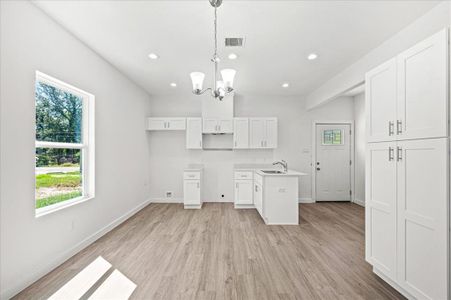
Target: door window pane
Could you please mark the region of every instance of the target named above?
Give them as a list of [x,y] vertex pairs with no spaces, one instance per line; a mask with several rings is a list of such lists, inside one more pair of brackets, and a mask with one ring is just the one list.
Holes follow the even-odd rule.
[[343,131],[340,129],[332,129],[330,130],[324,130],[323,133],[323,145],[343,145]]

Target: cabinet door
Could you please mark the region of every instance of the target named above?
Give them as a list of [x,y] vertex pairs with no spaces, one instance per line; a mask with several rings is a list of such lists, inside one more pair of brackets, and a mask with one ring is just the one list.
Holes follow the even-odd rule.
[[184,180],[184,204],[190,205],[194,205],[201,204],[200,197],[200,180]]
[[222,133],[233,133],[233,119],[219,119],[218,122],[218,131]]
[[396,59],[392,59],[385,63],[368,72],[365,77],[366,117],[366,129],[368,142],[390,141],[395,140],[396,104],[397,93],[396,72]]
[[233,135],[234,143],[234,148],[237,149],[244,149],[249,148],[249,119],[247,118],[235,118],[234,121],[234,137]]
[[278,142],[278,133],[277,118],[270,118],[265,120],[265,136],[264,147],[267,148],[277,148]]
[[203,122],[203,133],[216,133],[218,130],[218,120],[213,118],[204,118],[202,124]]
[[253,181],[251,180],[235,180],[235,204],[246,204],[248,205],[253,204]]
[[200,118],[188,118],[186,124],[187,124],[186,133],[186,148],[189,149],[202,149],[202,119]]
[[166,124],[166,129],[169,130],[185,130],[186,128],[186,119],[184,118],[168,118]]
[[447,286],[449,279],[447,274],[449,263],[447,251],[449,246],[449,229],[448,216],[449,212],[448,191],[449,178],[448,173],[448,138],[440,139],[418,140],[398,142],[398,254],[398,279],[402,287],[418,299],[448,299]]
[[365,228],[366,232],[365,236],[366,242],[365,248],[366,252],[366,260],[392,280],[396,280],[396,193],[397,189],[396,182],[396,160],[395,156],[396,142],[384,142],[382,143],[371,143],[367,145],[366,166],[366,203],[365,210],[366,216],[365,220],[366,224]]
[[262,186],[257,183],[254,183],[254,203],[255,207],[263,219],[263,193]]
[[265,134],[265,123],[264,119],[260,118],[250,118],[249,120],[250,134],[250,148],[263,148],[264,146]]
[[398,56],[398,82],[399,86],[398,101],[398,139],[407,139],[437,137],[446,137],[448,125],[448,30],[446,29],[421,42]]
[[167,125],[167,123],[166,119],[162,118],[148,118],[148,126],[147,130],[165,130]]

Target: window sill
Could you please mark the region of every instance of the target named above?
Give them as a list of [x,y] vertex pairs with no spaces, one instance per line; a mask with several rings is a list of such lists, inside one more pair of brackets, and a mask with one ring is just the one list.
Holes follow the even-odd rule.
[[84,197],[80,197],[69,200],[59,203],[40,208],[36,209],[35,210],[35,217],[38,218],[61,210],[70,207],[90,200],[94,198],[94,196],[82,196]]

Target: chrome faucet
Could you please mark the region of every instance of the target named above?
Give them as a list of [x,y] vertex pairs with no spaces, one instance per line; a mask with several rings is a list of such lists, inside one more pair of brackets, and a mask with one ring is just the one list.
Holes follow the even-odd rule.
[[284,160],[280,160],[282,161],[277,161],[273,163],[273,165],[277,165],[278,164],[282,166],[285,173],[288,171],[288,165],[286,161]]

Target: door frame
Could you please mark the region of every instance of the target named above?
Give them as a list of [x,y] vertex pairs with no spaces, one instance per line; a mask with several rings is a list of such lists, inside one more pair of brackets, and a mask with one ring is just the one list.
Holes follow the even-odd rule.
[[317,140],[316,135],[316,129],[317,125],[331,125],[335,124],[344,125],[350,125],[351,132],[350,137],[350,152],[351,164],[350,168],[351,202],[355,204],[355,191],[354,193],[355,185],[355,164],[354,143],[355,135],[354,120],[331,121],[333,120],[313,120],[312,123],[312,159],[311,164],[312,180],[311,184],[312,188],[312,202],[316,202],[316,144]]

